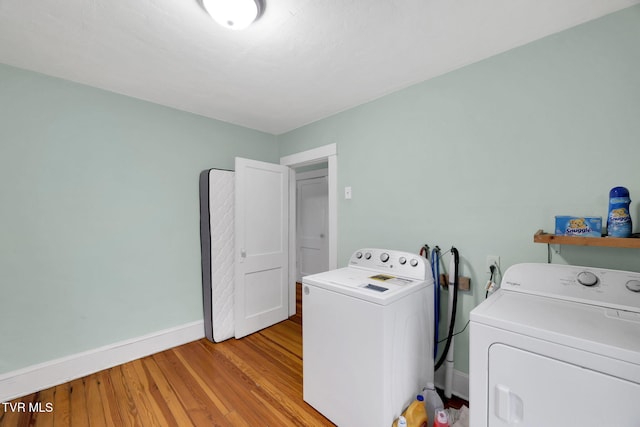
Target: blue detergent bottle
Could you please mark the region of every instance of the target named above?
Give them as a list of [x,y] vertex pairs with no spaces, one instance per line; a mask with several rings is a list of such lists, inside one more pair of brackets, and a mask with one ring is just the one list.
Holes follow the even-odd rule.
[[607,219],[607,232],[609,237],[621,237],[623,238],[630,237],[632,233],[632,223],[629,211],[629,206],[631,201],[629,197],[629,192],[627,188],[623,187],[615,187],[610,191],[609,198],[609,211]]

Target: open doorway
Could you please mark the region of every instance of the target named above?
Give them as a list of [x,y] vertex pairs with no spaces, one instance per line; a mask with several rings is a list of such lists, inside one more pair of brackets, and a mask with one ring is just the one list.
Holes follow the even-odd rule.
[[313,165],[326,165],[327,197],[327,229],[326,242],[328,257],[328,269],[337,269],[337,159],[336,144],[330,144],[318,148],[286,156],[280,159],[280,164],[290,166],[290,199],[289,208],[290,212],[289,249],[289,313],[293,316],[296,312],[295,296],[296,288],[298,257],[297,214],[297,200],[296,196],[297,184],[296,175],[301,168]]
[[303,276],[319,273],[329,270],[328,237],[328,191],[327,166],[326,162],[296,169],[296,257],[297,262],[296,269],[296,281],[301,282]]

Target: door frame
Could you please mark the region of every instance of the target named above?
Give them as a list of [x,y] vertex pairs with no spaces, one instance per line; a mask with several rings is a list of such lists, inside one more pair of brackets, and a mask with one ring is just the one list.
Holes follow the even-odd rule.
[[332,143],[324,146],[286,156],[280,158],[280,164],[289,166],[290,170],[289,185],[289,208],[290,212],[289,219],[289,314],[293,316],[296,312],[296,190],[296,175],[295,168],[320,163],[327,162],[328,202],[328,242],[329,270],[337,269],[337,150],[336,144]]

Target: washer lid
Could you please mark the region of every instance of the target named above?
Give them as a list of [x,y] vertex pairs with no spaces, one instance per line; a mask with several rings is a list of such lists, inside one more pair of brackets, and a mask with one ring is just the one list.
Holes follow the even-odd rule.
[[479,323],[594,353],[600,354],[640,365],[640,314],[633,312],[543,296],[499,289],[496,293],[480,304],[470,312],[471,323]]
[[375,303],[385,305],[427,286],[432,286],[433,282],[397,276],[375,271],[352,267],[347,267],[303,277],[303,284],[313,285]]

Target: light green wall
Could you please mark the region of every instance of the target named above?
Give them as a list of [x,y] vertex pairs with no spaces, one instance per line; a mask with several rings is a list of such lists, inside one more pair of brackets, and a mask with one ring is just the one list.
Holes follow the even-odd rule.
[[[366,245],[417,251],[423,243],[460,249],[463,274],[471,277],[474,290],[462,297],[458,324],[466,323],[469,310],[483,299],[485,255],[500,255],[503,269],[517,262],[546,260],[546,246],[532,243],[532,234],[539,228],[552,230],[554,214],[606,214],[608,189],[619,184],[631,189],[636,230],[640,230],[640,119],[640,48],[640,7],[634,7],[467,67],[277,137],[0,64],[0,354],[1,373],[202,318],[198,224],[198,172],[209,167],[232,168],[235,155],[276,162],[280,156],[335,142],[338,147],[339,187],[353,186],[353,200],[339,202],[339,262],[343,265],[353,250]],[[564,247],[553,261],[640,271],[640,250]],[[468,331],[457,337],[456,369],[468,371],[468,335]]]
[[278,162],[278,145],[273,136],[0,64],[0,338],[0,373],[202,319],[198,192],[198,172],[211,167],[232,169],[235,156]]
[[[463,296],[457,320],[460,329],[468,319],[468,312],[484,298],[486,255],[500,255],[502,270],[513,264],[523,262],[547,262],[547,246],[531,242],[536,229],[553,230],[554,214],[595,215],[606,217],[609,189],[617,185],[627,186],[632,194],[635,230],[640,231],[640,83],[640,7],[633,7],[466,67],[280,136],[281,156],[330,143],[337,143],[339,195],[345,185],[353,188],[353,199],[338,201],[338,229],[339,265],[344,264],[355,249],[368,246],[417,251],[425,243],[447,249],[454,245],[461,251],[462,274],[471,277],[473,290]],[[640,271],[640,250],[566,247],[553,257],[556,262]],[[455,368],[468,373],[468,330],[456,338]]]

